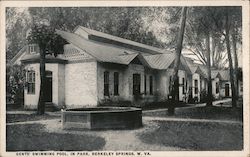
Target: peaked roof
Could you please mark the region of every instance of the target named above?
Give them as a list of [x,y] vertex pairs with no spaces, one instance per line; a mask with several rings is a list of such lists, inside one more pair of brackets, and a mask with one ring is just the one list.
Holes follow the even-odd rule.
[[220,79],[224,81],[229,81],[230,79],[230,74],[229,70],[212,70],[212,74],[213,73],[215,74],[213,75],[218,74],[220,75]]
[[196,73],[197,69],[198,69],[198,65],[194,63],[193,62],[193,61],[186,57],[185,58],[185,59],[192,73]]
[[148,66],[149,66],[142,56],[138,53],[136,53],[133,51],[128,51],[127,49],[123,49],[109,45],[97,43],[93,41],[88,40],[82,37],[77,34],[67,32],[58,30],[56,30],[56,33],[60,35],[66,40],[70,43],[85,51],[90,55],[100,62],[106,62],[122,64],[128,65],[135,57],[138,57],[140,60],[142,62]]
[[23,47],[10,61],[10,64],[14,64],[18,59],[19,57],[23,55],[23,53],[25,53],[27,49],[27,45]]
[[211,78],[213,79],[217,77],[221,79],[221,76],[218,70],[211,70]]
[[174,61],[175,57],[174,53],[170,53],[168,54],[164,54],[154,55],[144,56],[146,60],[152,68],[161,70],[166,69],[170,66],[173,61]]
[[[144,56],[144,57],[151,67],[155,69],[162,70],[169,68],[170,65],[174,62],[175,58],[175,53],[167,53],[163,54],[153,55]],[[181,62],[184,66],[185,70],[187,70],[187,72],[191,73],[190,69],[187,64],[183,56],[181,56]]]
[[223,70],[219,71],[219,72],[221,76],[222,80],[226,81],[230,80],[230,74],[229,70]]
[[197,73],[198,73],[204,77],[205,78],[207,78],[207,69],[204,65],[195,63],[194,64],[193,60],[187,57],[184,57],[192,73],[192,74]]
[[[98,31],[81,26],[79,26],[73,31],[75,32],[80,29],[82,31],[83,31],[88,34],[88,38],[94,40],[99,41],[97,40],[108,43],[116,44],[123,47],[127,47],[136,50],[146,52],[152,54],[158,54],[163,53],[164,50],[159,48],[147,45],[137,42],[126,39],[112,35]],[[95,38],[90,38],[94,36],[95,37],[99,37],[99,39]],[[102,40],[105,39],[107,40]]]

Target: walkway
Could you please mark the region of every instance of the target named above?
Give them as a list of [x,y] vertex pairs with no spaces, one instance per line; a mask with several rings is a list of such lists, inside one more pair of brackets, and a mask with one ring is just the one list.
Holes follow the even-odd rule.
[[[202,107],[206,106],[206,103],[200,103],[198,104],[187,104],[187,106],[185,107],[179,107],[175,108],[176,110],[183,109],[194,108],[198,107]],[[225,99],[213,101],[213,106],[221,106],[220,103],[224,103],[232,101],[231,100],[231,98],[227,98]],[[154,112],[162,111],[166,111],[169,109],[165,108],[161,108],[161,109],[145,110],[141,112],[145,113]]]
[[[152,150],[157,151],[174,151],[185,150],[178,147],[167,147],[163,145],[152,144],[148,144],[143,142],[139,139],[138,135],[149,132],[153,132],[160,128],[160,124],[156,121],[166,121],[164,122],[170,121],[193,122],[216,123],[226,124],[239,125],[243,125],[242,122],[225,120],[196,119],[179,118],[171,117],[153,117],[143,116],[143,127],[135,130],[112,130],[94,131],[86,130],[82,131],[72,130],[63,130],[62,128],[61,121],[59,117],[60,111],[58,112],[47,112],[47,114],[52,115],[58,115],[58,118],[54,119],[21,122],[7,123],[7,125],[26,124],[41,124],[45,126],[45,131],[51,133],[57,133],[68,134],[66,133],[81,135],[89,135],[103,137],[106,143],[102,150],[105,151],[107,150],[112,151],[132,150],[137,151],[148,151]],[[34,111],[8,111],[7,114],[34,114]],[[197,105],[187,107],[177,108],[177,110],[180,109],[200,107],[205,106],[205,104],[195,104]],[[216,101],[215,100],[214,105],[215,105],[221,102],[227,102],[232,101],[229,99]],[[151,112],[164,111],[168,109],[158,109],[156,110],[142,111],[145,112]]]
[[[32,114],[36,114],[36,111],[29,111],[26,110],[22,111],[6,111],[8,115],[9,114],[26,114],[30,115]],[[187,106],[185,107],[177,107],[176,110],[184,108],[190,108],[203,107],[207,104],[203,103],[199,103],[201,104],[187,104]],[[217,100],[213,102],[213,106],[221,106],[220,103],[224,103],[232,101],[231,100],[231,98],[227,98],[222,100]],[[146,113],[149,112],[165,111],[168,109],[164,108],[161,108],[163,109],[146,110],[142,111]],[[53,116],[52,115],[56,116],[57,115],[59,116],[61,113],[61,111],[56,111],[58,112],[47,112],[45,113],[49,115]]]
[[152,144],[148,144],[141,141],[137,136],[139,133],[150,132],[148,131],[153,131],[159,127],[157,123],[143,118],[143,127],[138,129],[132,130],[104,130],[100,131],[86,130],[83,131],[79,130],[63,130],[62,128],[61,121],[58,119],[47,120],[31,121],[21,122],[7,123],[7,125],[28,124],[41,124],[45,126],[45,130],[46,132],[55,133],[68,134],[66,133],[81,135],[86,135],[98,136],[104,138],[106,143],[105,144],[104,148],[102,148],[102,151],[124,151],[128,150],[139,151],[148,151],[152,150],[157,151],[175,151],[186,150],[178,147],[169,147],[161,145]]
[[145,120],[158,121],[180,121],[184,122],[182,121],[187,122],[201,122],[216,123],[221,123],[236,124],[243,125],[243,123],[239,121],[222,120],[218,120],[204,119],[183,118],[162,117],[150,117],[146,116],[142,118]]

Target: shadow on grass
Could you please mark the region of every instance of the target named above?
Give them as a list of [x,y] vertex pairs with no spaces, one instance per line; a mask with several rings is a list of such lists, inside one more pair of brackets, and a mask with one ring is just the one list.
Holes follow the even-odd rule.
[[42,115],[32,114],[7,114],[6,117],[6,122],[9,123],[19,122],[30,121],[44,120],[49,119],[53,119],[60,118],[60,115],[56,116],[52,115],[54,116],[46,114]]
[[51,150],[58,151],[84,151],[99,150],[105,145],[105,141],[103,138],[94,136],[86,135],[79,135],[64,133],[66,134],[56,133],[49,133],[44,131],[44,126],[39,124],[27,124],[23,125],[8,125],[6,131],[7,137],[6,150],[9,151],[47,151]]
[[155,144],[174,147],[178,147],[190,150],[207,151],[216,151],[221,150],[219,151],[234,150],[243,150],[243,130],[242,125],[234,124],[211,123],[193,122],[177,122],[170,121],[168,122],[158,122],[160,127],[153,132],[149,132],[138,134],[140,141],[150,144]]
[[[203,119],[224,120],[231,120],[238,121],[242,121],[243,117],[243,113],[242,108],[238,108],[222,107],[217,107],[214,106],[210,107],[205,107],[187,108],[180,108],[175,110],[175,113],[174,117],[179,118],[184,118]],[[159,112],[155,112],[143,113],[144,116],[164,117],[167,117],[167,111],[157,111]]]

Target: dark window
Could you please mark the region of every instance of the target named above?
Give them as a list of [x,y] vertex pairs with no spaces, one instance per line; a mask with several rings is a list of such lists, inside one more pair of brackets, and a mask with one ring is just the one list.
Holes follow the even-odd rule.
[[202,90],[202,79],[200,79],[200,90]]
[[153,95],[153,76],[150,76],[150,81],[149,79],[150,83],[150,95]]
[[182,89],[182,93],[185,94],[185,78],[182,78],[182,82],[183,88]]
[[27,74],[27,93],[30,94],[35,94],[35,71],[28,71]]
[[35,51],[36,48],[35,45],[29,45],[29,53],[31,54],[36,53],[36,49]]
[[194,80],[195,88],[195,94],[198,94],[198,80]]
[[186,84],[185,85],[186,89],[185,87],[186,91],[187,92],[188,87],[188,83],[186,79]]
[[147,77],[148,76],[144,75],[144,92],[146,96],[147,94]]
[[219,93],[219,84],[220,83],[216,82],[216,93]]
[[109,73],[110,72],[106,71],[104,73],[104,96],[109,96]]
[[114,72],[114,95],[119,95],[119,73],[118,72]]
[[172,80],[172,76],[170,76],[169,79],[169,94],[171,92],[171,88]]
[[133,95],[139,95],[140,93],[140,80],[141,82],[140,74],[133,74]]

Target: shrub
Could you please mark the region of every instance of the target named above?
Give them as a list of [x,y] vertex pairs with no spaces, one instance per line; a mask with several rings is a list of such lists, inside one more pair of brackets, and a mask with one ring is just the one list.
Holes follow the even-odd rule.
[[23,96],[24,84],[24,80],[25,72],[22,66],[18,65],[7,65],[6,70],[6,102],[9,103],[23,103]]

